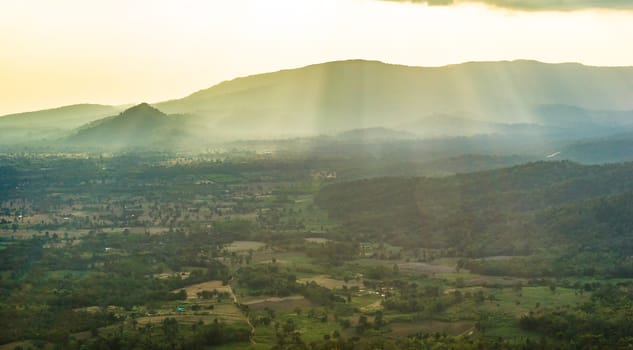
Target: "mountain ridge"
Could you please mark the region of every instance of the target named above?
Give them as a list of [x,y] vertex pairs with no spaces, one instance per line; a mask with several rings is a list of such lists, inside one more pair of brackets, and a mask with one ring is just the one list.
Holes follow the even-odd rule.
[[[168,115],[181,115],[180,123],[167,123],[180,132],[188,131],[199,139],[272,139],[282,137],[303,137],[324,134],[333,135],[354,129],[385,128],[408,132],[424,138],[500,134],[519,134],[526,137],[571,138],[603,137],[618,130],[628,119],[628,110],[633,111],[633,67],[595,67],[572,63],[549,64],[531,60],[472,62],[436,67],[416,67],[365,60],[342,60],[235,78],[198,91],[183,98],[154,103],[154,107]],[[59,138],[97,125],[91,123],[100,118],[82,116],[87,122],[80,125],[55,125],[63,132],[34,133],[33,138]],[[22,135],[27,138],[31,130],[22,130]],[[51,111],[35,112],[45,115]]]
[[533,61],[478,62],[438,67],[418,67],[387,64],[375,61],[347,60],[326,63],[233,79],[196,92],[183,98],[154,104],[160,109],[170,113],[188,113],[196,115],[220,128],[234,129],[245,123],[255,123],[262,130],[280,128],[331,133],[354,128],[379,127],[393,127],[396,122],[419,119],[435,114],[453,114],[465,111],[483,121],[528,122],[535,120],[532,108],[537,105],[559,104],[575,106],[585,109],[633,109],[633,103],[627,97],[633,90],[626,77],[633,79],[633,68],[603,67],[597,68],[570,63],[550,64]]

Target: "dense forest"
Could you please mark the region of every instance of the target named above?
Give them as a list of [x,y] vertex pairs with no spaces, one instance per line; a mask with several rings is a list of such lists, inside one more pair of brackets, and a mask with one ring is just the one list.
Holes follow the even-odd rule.
[[[589,166],[564,161],[560,162],[538,162],[495,170],[437,178],[388,178],[370,179],[327,186],[316,197],[315,202],[328,211],[330,217],[340,222],[350,235],[387,241],[397,245],[450,249],[455,256],[465,257],[463,264],[469,268],[496,274],[518,274],[526,276],[582,274],[604,273],[616,276],[630,276],[631,272],[627,258],[633,253],[628,237],[632,229],[633,199],[633,165],[629,163]],[[494,255],[520,256],[513,260],[500,262],[474,259]],[[534,264],[535,255],[547,264]],[[538,268],[554,263],[555,268]]]

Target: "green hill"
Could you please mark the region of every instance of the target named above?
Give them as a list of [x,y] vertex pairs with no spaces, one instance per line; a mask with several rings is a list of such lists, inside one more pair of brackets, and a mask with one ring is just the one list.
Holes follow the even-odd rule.
[[328,210],[330,217],[342,225],[343,231],[365,240],[385,240],[403,246],[413,246],[452,250],[458,256],[479,257],[483,256],[544,254],[548,256],[560,256],[581,250],[586,246],[600,247],[619,256],[633,255],[633,246],[621,244],[633,234],[629,220],[618,220],[633,212],[633,176],[633,163],[627,163],[598,166],[589,166],[566,162],[539,162],[506,168],[440,178],[385,178],[333,184],[322,189],[315,201],[318,205]]
[[78,146],[83,146],[95,148],[112,148],[135,147],[151,148],[155,147],[162,148],[168,147],[175,142],[180,142],[185,138],[186,134],[182,127],[182,122],[178,118],[169,116],[146,103],[143,103],[130,108],[115,116],[102,119],[91,123],[79,129],[75,133],[64,140],[65,145]]

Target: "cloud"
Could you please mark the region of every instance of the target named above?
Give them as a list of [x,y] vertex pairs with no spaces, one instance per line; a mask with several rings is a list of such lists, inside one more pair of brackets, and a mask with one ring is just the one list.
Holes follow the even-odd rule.
[[386,1],[416,3],[425,4],[432,6],[444,6],[451,5],[455,3],[472,2],[478,2],[497,7],[517,10],[532,11],[566,11],[588,9],[594,8],[599,9],[633,9],[633,0],[384,0]]

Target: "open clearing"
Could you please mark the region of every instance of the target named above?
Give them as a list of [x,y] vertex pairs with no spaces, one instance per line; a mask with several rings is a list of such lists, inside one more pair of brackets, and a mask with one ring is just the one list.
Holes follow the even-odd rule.
[[382,304],[382,300],[380,300],[362,307],[359,309],[363,312],[373,312],[381,310],[385,309],[384,308]]
[[245,252],[251,250],[255,251],[266,246],[266,244],[261,242],[253,241],[235,241],[228,245],[227,245],[225,249],[229,252]]
[[194,299],[198,299],[197,294],[198,292],[207,291],[211,291],[216,290],[221,293],[224,292],[231,294],[233,296],[232,288],[228,285],[223,285],[222,281],[214,280],[215,281],[210,281],[192,285],[187,286],[183,288],[172,291],[177,292],[182,289],[186,290],[188,300]]

